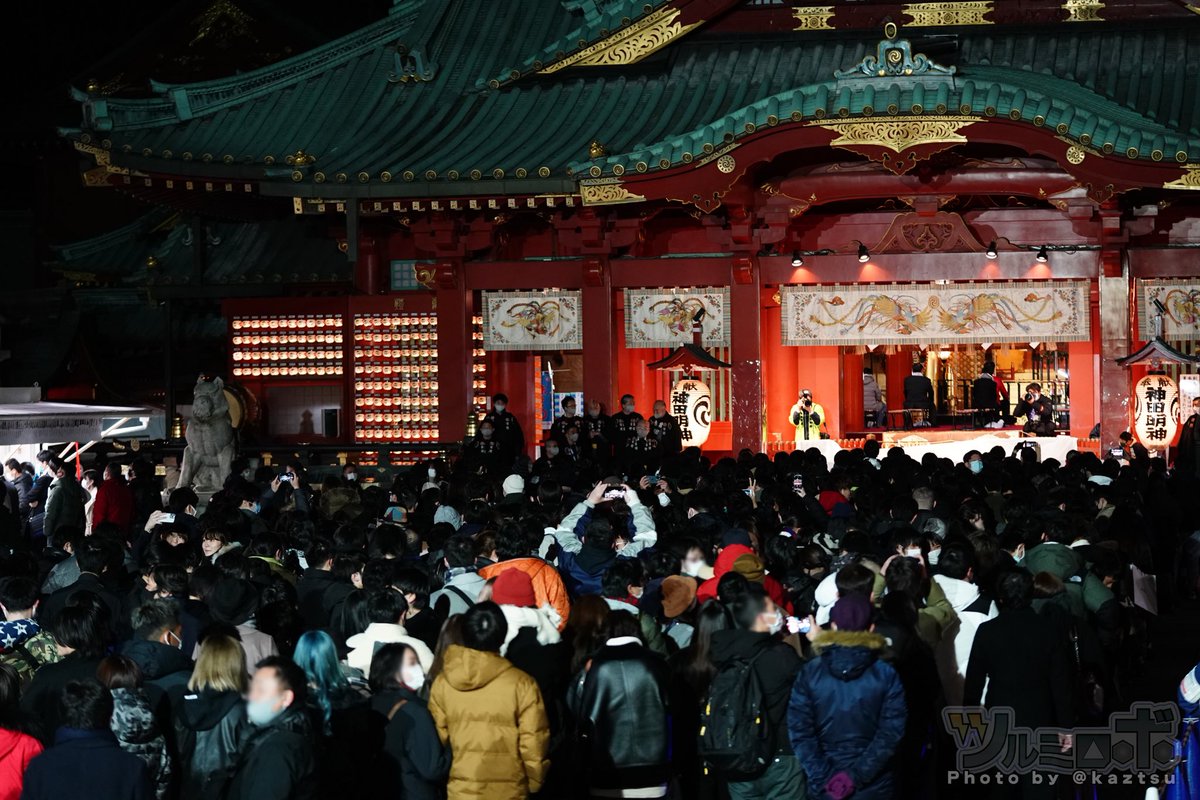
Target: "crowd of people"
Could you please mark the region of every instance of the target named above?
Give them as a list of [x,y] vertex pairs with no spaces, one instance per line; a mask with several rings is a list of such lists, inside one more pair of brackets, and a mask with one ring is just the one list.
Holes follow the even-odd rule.
[[77,483],[74,469],[47,451],[36,466],[8,462],[0,525],[0,798],[301,798],[357,796],[424,798],[900,798],[961,796],[943,779],[956,754],[938,715],[946,706],[1009,706],[1018,725],[1071,728],[1130,702],[1125,690],[1144,650],[1144,616],[1133,604],[1131,573],[1159,574],[1162,597],[1196,592],[1197,570],[1169,576],[1196,517],[1194,484],[1153,458],[1125,464],[1075,452],[1063,463],[1039,461],[1035,450],[971,452],[958,464],[928,454],[920,462],[871,440],[828,461],[815,450],[710,460],[693,447],[630,449],[654,424],[636,415],[632,396],[601,425],[599,406],[558,419],[539,460],[525,456],[524,437],[501,396],[462,451],[400,470],[390,485],[362,482],[354,465],[313,485],[300,462],[254,469],[243,460],[205,506],[188,486],[162,494],[151,463],[109,464]]

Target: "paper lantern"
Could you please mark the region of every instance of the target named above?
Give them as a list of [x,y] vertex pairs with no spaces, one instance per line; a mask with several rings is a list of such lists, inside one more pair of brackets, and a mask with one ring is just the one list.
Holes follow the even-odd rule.
[[703,381],[693,378],[684,378],[675,383],[671,391],[670,411],[679,424],[682,443],[684,447],[701,446],[707,441],[711,428],[711,390]]
[[1139,380],[1134,392],[1135,400],[1134,418],[1135,432],[1138,441],[1149,448],[1162,448],[1168,446],[1173,442],[1178,429],[1179,397],[1178,387],[1174,380],[1167,375],[1154,374],[1145,376]]

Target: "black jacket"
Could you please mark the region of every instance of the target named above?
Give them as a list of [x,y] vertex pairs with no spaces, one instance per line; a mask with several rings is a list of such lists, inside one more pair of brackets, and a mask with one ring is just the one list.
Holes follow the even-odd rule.
[[590,668],[580,675],[570,699],[580,738],[580,756],[586,766],[590,785],[598,789],[629,789],[653,787],[667,784],[670,776],[668,695],[670,675],[666,661],[639,643],[604,646],[591,661]]
[[21,698],[21,709],[34,728],[31,732],[47,745],[51,743],[60,723],[59,701],[63,688],[72,681],[94,680],[101,658],[70,654],[57,663],[44,665],[35,673],[34,678]]
[[754,667],[763,689],[768,721],[774,737],[775,753],[790,753],[787,731],[787,709],[794,679],[802,664],[795,650],[768,634],[741,630],[716,631],[712,636],[711,657],[718,671],[728,664],[738,659],[750,660],[756,656],[760,650],[765,650],[757,660]]
[[29,474],[22,471],[19,477],[15,480],[9,483],[16,490],[18,499],[18,506],[17,510],[22,520],[26,520],[30,513],[29,503],[33,489],[33,479]]
[[118,635],[118,641],[127,638],[131,634],[129,618],[124,614],[124,606],[120,597],[101,581],[100,577],[92,573],[82,573],[75,582],[50,594],[41,604],[38,611],[38,620],[46,627],[52,627],[60,614],[74,595],[81,592],[90,592],[96,594],[108,609],[110,616],[108,623],[110,630]]
[[325,605],[325,592],[338,581],[332,572],[309,567],[298,580],[296,588],[299,611],[307,629],[319,629],[329,625],[329,611]]
[[167,730],[166,724],[170,721],[170,696],[177,696],[183,692],[193,671],[193,661],[180,650],[157,641],[135,640],[124,643],[121,653],[135,662],[141,670],[148,699],[163,729]]
[[904,393],[904,408],[909,409],[922,409],[933,410],[933,388],[931,380],[927,376],[920,374],[911,374],[904,379],[903,387]]
[[373,697],[370,704],[372,714],[371,727],[380,730],[381,755],[370,795],[376,797],[402,797],[408,800],[438,800],[442,795],[442,787],[450,766],[450,753],[440,742],[433,720],[424,701],[405,688],[383,692]]
[[155,793],[144,762],[136,756],[122,751],[111,730],[91,731],[64,728],[58,731],[54,746],[32,760],[24,774],[22,800],[60,800],[64,798],[87,798],[91,800],[153,800]]
[[316,797],[316,782],[314,778],[314,760],[310,721],[305,709],[292,706],[270,723],[262,727],[254,726],[242,745],[237,767],[229,791],[228,800],[311,800]]
[[198,693],[187,692],[178,698],[174,706],[174,729],[178,750],[178,763],[180,775],[181,800],[195,800],[205,796],[205,789],[209,781],[221,779],[237,763],[239,743],[249,730],[250,725],[246,718],[245,705],[239,693],[235,691],[220,692],[205,690]]
[[1067,644],[1059,627],[1030,608],[1001,611],[999,616],[980,625],[974,639],[964,683],[964,706],[980,705],[986,680],[987,688],[986,707],[1009,706],[1015,711],[1015,725],[1034,728],[1055,726],[1068,727],[1072,724],[1072,692]]

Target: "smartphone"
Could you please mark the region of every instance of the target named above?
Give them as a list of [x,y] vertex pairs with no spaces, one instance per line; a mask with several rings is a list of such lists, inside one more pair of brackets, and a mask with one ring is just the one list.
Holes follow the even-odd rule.
[[795,493],[803,495],[804,491],[804,485],[803,478],[799,476],[794,476],[792,480],[792,488]]
[[292,482],[294,478],[294,473],[284,473],[279,476],[279,480],[282,482]]
[[808,618],[804,618],[799,621],[798,633],[802,634],[806,634],[810,632],[811,628],[811,623]]
[[743,489],[744,494],[745,494],[749,497],[753,497],[753,489],[750,487],[746,487],[748,488]]
[[159,521],[160,524],[167,523],[174,523],[176,519],[176,515],[173,513],[163,513],[160,518]]
[[624,490],[619,487],[611,487],[606,490],[603,496],[604,500],[612,500],[624,497]]

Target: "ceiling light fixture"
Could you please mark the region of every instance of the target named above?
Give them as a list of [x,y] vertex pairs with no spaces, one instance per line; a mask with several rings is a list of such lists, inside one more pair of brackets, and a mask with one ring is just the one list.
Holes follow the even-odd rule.
[[866,245],[860,242],[858,250],[858,259],[860,263],[867,263],[870,259],[870,253]]

